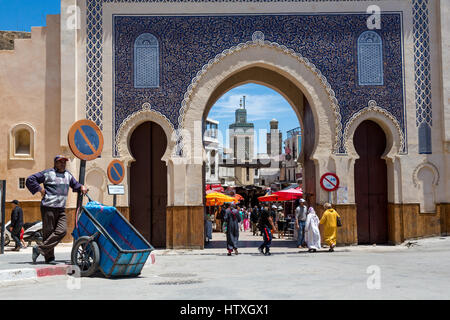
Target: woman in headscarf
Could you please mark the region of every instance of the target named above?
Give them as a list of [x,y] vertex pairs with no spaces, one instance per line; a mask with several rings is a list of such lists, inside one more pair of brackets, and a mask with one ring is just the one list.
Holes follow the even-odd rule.
[[241,221],[241,217],[238,211],[233,203],[231,206],[232,207],[227,209],[225,215],[224,220],[227,225],[227,233],[226,231],[227,239],[227,244],[228,256],[231,256],[232,251],[234,251],[237,256],[238,252],[237,248],[239,236],[239,224]]
[[308,252],[315,252],[321,248],[321,238],[319,228],[319,219],[315,212],[314,208],[310,207],[308,210],[308,213],[305,225],[305,238],[308,248]]
[[337,231],[337,218],[340,217],[338,213],[332,207],[330,203],[325,203],[324,206],[325,212],[320,220],[320,224],[324,225],[324,235],[325,241],[330,247],[329,252],[333,252],[336,245]]
[[[206,208],[205,211],[204,223],[205,233],[205,244],[209,243],[210,240],[212,240],[212,230],[211,211],[211,207],[204,207]],[[213,212],[212,215],[214,215]]]

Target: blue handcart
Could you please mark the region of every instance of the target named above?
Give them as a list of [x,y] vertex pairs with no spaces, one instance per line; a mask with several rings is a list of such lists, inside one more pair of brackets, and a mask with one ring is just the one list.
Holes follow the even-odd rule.
[[106,206],[94,201],[88,196],[89,201],[86,205],[81,207],[77,217],[72,235],[74,239],[74,243],[71,254],[71,258],[72,264],[78,266],[82,277],[92,276],[98,269],[107,277],[115,277],[138,276],[147,260],[154,248],[123,216],[114,206]]

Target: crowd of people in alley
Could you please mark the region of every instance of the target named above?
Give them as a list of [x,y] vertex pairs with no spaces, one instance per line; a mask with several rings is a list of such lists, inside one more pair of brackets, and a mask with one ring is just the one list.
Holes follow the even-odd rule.
[[307,207],[305,199],[298,199],[295,203],[295,211],[291,214],[286,214],[283,207],[274,205],[266,202],[252,208],[241,207],[235,204],[225,204],[219,207],[210,207],[205,215],[205,241],[207,245],[212,239],[213,230],[220,231],[226,234],[228,255],[239,254],[238,247],[240,232],[252,231],[253,236],[263,236],[263,241],[258,249],[261,254],[267,255],[271,255],[270,250],[272,240],[278,232],[278,238],[286,237],[288,232],[296,233],[296,244],[298,248],[307,248],[309,253],[316,252],[322,248],[321,243],[322,240],[319,225],[323,225],[323,239],[329,248],[328,251],[333,252],[336,245],[337,235],[337,229],[341,224],[339,215],[329,202],[324,204],[324,211],[320,219],[312,206]]

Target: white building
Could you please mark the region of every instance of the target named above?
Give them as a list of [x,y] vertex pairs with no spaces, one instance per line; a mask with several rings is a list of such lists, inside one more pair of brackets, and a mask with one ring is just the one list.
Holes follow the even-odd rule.
[[207,118],[205,123],[204,134],[204,140],[203,138],[206,153],[205,176],[206,184],[216,184],[220,183],[219,176],[219,151],[218,128],[219,122],[213,119]]

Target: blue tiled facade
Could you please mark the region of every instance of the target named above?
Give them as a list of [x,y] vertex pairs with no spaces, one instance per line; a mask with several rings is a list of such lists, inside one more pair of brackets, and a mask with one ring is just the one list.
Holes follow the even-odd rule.
[[[144,102],[149,102],[154,110],[161,112],[171,121],[176,129],[178,126],[179,110],[187,88],[199,70],[211,59],[224,50],[250,40],[255,30],[263,31],[266,40],[277,43],[300,53],[317,67],[327,79],[335,93],[341,109],[342,127],[354,113],[367,106],[368,100],[375,100],[379,106],[387,109],[399,122],[403,130],[405,130],[403,74],[402,63],[402,17],[400,13],[382,14],[383,27],[377,33],[383,41],[383,85],[360,85],[358,81],[358,53],[357,42],[360,35],[367,30],[367,14],[326,14],[314,15],[302,14],[280,15],[186,16],[114,16],[114,72],[115,114],[114,134],[116,134],[122,122],[127,116],[140,109]],[[144,33],[150,33],[156,37],[159,43],[160,65],[160,82],[158,88],[139,89],[134,87],[133,65],[134,57],[133,49],[136,38]]]
[[419,131],[419,153],[424,154],[432,154],[431,136],[432,116],[431,60],[430,53],[429,17],[428,0],[413,0],[413,25],[414,47],[415,77],[416,113],[416,125]]

